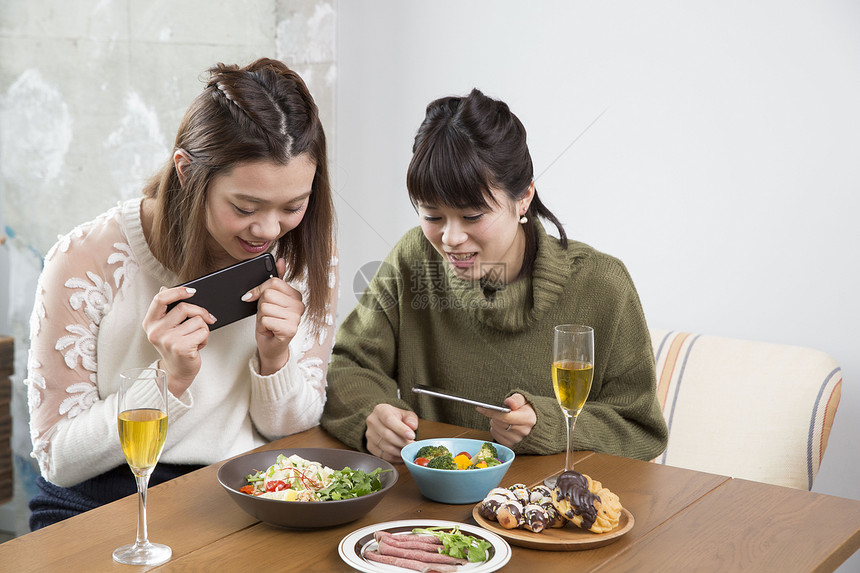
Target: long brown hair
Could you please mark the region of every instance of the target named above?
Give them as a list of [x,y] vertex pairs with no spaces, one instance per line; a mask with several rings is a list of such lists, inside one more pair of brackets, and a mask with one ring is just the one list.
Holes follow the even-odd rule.
[[217,176],[227,174],[240,163],[265,160],[285,165],[294,157],[305,154],[317,165],[306,212],[300,224],[276,242],[273,255],[285,258],[288,264],[287,279],[306,278],[308,289],[307,313],[315,329],[324,326],[326,303],[329,297],[329,275],[333,253],[334,216],[327,162],[326,141],[317,106],[300,76],[281,62],[264,58],[243,67],[219,64],[209,69],[209,78],[204,90],[190,105],[180,125],[175,142],[175,150],[184,150],[191,159],[181,184],[172,157],[144,188],[144,196],[154,199],[154,216],[150,242],[156,258],[185,281],[215,270],[213,257],[207,248],[208,235],[205,208],[209,184]]
[[[427,107],[425,118],[415,136],[412,159],[407,171],[407,187],[410,199],[415,206],[418,202],[436,205],[444,205],[454,208],[489,208],[489,201],[496,202],[490,188],[501,189],[513,202],[526,194],[534,176],[534,168],[527,144],[525,127],[504,102],[486,96],[479,89],[473,89],[467,97],[444,97],[431,102]],[[526,239],[525,255],[520,275],[527,275],[532,269],[537,249],[537,230],[534,223],[535,215],[551,221],[558,230],[561,243],[565,249],[568,243],[566,232],[558,218],[540,201],[536,189],[527,213],[528,221],[523,225]]]

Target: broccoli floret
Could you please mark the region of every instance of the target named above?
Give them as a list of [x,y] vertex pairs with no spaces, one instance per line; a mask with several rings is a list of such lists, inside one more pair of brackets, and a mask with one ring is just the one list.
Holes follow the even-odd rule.
[[452,470],[458,469],[456,464],[453,459],[453,457],[450,452],[444,454],[435,456],[436,457],[431,458],[427,466],[428,468]]
[[488,442],[482,444],[477,453],[472,459],[474,464],[477,460],[493,460],[498,459],[498,454],[497,450],[493,444]]
[[420,457],[424,457],[430,460],[438,456],[444,455],[446,454],[451,455],[451,453],[445,446],[441,445],[427,445],[420,448],[413,459]]

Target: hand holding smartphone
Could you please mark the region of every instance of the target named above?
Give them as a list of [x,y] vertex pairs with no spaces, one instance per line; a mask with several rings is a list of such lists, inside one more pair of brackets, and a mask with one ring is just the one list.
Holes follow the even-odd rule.
[[[194,288],[196,292],[191,297],[180,302],[187,302],[204,308],[218,319],[209,329],[214,330],[255,314],[257,310],[257,301],[245,302],[240,299],[245,293],[261,284],[270,278],[276,276],[276,267],[274,257],[269,253],[265,253],[252,259],[246,260],[177,286]],[[168,304],[168,312],[179,302]]]
[[497,411],[506,413],[512,411],[505,406],[496,405],[474,400],[459,396],[449,391],[418,384],[413,387],[412,391],[416,393],[428,395],[438,398],[457,401],[478,406]]

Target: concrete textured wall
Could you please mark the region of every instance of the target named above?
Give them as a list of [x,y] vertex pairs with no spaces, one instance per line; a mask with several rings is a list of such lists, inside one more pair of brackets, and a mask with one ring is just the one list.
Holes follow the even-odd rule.
[[0,248],[0,328],[16,337],[16,368],[13,403],[15,424],[13,440],[19,471],[15,501],[0,507],[0,530],[26,533],[28,486],[32,479],[24,377],[30,314],[42,257],[58,236],[122,200],[139,195],[142,183],[170,156],[177,126],[190,101],[201,91],[203,72],[216,62],[244,64],[263,56],[281,59],[301,74],[317,101],[330,144],[334,139],[335,3],[323,0],[187,0],[181,3],[158,0],[65,0],[0,1],[0,222],[6,241]]

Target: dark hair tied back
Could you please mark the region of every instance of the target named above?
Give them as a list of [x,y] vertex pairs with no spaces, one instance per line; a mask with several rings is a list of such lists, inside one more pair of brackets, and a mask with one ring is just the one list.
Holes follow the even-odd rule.
[[[505,102],[485,96],[479,89],[473,89],[467,97],[442,97],[427,105],[425,117],[415,137],[412,158],[407,173],[407,188],[412,204],[442,205],[457,208],[488,208],[494,199],[490,188],[504,191],[512,201],[523,198],[534,178],[534,168],[528,147],[525,127]],[[562,245],[567,248],[567,237],[561,222],[541,201],[536,190],[527,214],[529,220],[524,226],[526,234],[526,257],[523,268],[524,273],[530,271],[536,251],[536,230],[533,220],[537,215],[553,223],[558,230]]]

